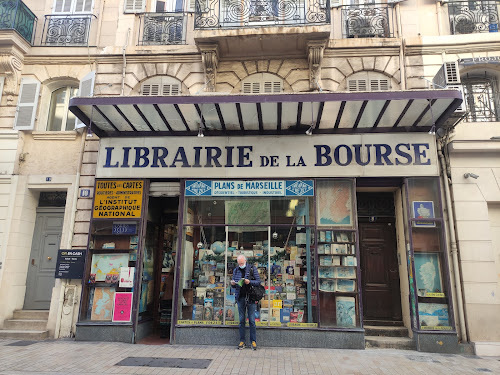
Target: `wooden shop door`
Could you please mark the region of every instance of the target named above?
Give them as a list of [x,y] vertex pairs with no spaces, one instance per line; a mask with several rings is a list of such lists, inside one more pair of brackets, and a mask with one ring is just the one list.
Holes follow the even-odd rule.
[[401,320],[402,318],[396,241],[395,224],[394,218],[378,218],[376,222],[364,222],[360,220],[359,225],[361,268],[363,312],[364,320]]

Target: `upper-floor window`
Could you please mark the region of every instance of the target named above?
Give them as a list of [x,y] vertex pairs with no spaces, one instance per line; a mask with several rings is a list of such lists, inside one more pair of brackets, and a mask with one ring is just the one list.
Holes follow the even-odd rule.
[[283,90],[283,80],[279,77],[269,73],[256,73],[249,76],[242,80],[241,89],[241,93],[250,93],[254,94],[265,93],[281,93]]
[[74,96],[77,96],[79,87],[67,86],[58,89],[52,92],[51,96],[49,114],[47,125],[47,131],[61,131],[74,130],[75,126],[75,115],[68,110],[69,103],[69,99]]
[[148,79],[141,84],[141,95],[150,96],[160,96],[177,95],[181,93],[181,82],[175,78],[167,76],[159,76]]
[[390,78],[381,73],[375,72],[361,72],[355,73],[348,77],[346,87],[347,91],[386,91],[391,89],[391,83]]
[[498,32],[498,23],[499,17],[498,12],[497,1],[492,0],[478,1],[453,1],[448,2],[448,11],[450,23],[450,29],[452,34],[464,34],[479,33]]
[[496,78],[484,75],[481,77],[470,77],[462,78],[462,83],[464,90],[464,97],[466,104],[466,120],[470,122],[486,122],[499,121],[498,108],[499,110],[499,97],[498,84]]
[[91,13],[93,6],[93,0],[54,0],[53,13],[58,13],[56,14],[63,13],[71,14],[78,13]]

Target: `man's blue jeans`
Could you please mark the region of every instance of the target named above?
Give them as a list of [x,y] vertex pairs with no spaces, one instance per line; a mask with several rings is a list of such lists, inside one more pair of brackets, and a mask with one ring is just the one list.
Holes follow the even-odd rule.
[[243,298],[239,298],[237,302],[238,306],[239,318],[239,329],[240,341],[245,342],[245,330],[246,318],[245,314],[247,311],[249,321],[250,331],[250,341],[256,341],[256,327],[255,322],[256,302],[246,302],[244,296]]

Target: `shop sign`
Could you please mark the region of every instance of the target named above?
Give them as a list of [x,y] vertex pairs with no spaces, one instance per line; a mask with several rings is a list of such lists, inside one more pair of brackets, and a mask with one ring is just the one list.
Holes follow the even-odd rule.
[[461,65],[465,66],[479,64],[486,64],[484,63],[493,64],[500,64],[500,56],[491,56],[489,57],[483,57],[467,58],[459,59],[458,62]]
[[55,278],[68,279],[81,279],[83,275],[83,271],[85,260],[86,250],[59,250],[58,252],[55,275]]
[[230,181],[226,180],[214,181],[205,180],[203,181],[186,181],[185,196],[277,196],[314,196],[314,184],[312,180],[287,180],[259,181],[255,180],[249,181]]
[[202,137],[161,137],[105,138],[101,139],[96,176],[100,178],[189,178],[194,179],[235,178],[261,178],[292,177],[296,178],[319,177],[343,177],[428,176],[438,175],[437,154],[435,137],[426,133],[372,134],[288,136]]
[[140,180],[127,180],[111,181],[97,181],[95,189],[95,197],[93,209],[93,218],[140,218],[142,207],[142,201],[144,181]]

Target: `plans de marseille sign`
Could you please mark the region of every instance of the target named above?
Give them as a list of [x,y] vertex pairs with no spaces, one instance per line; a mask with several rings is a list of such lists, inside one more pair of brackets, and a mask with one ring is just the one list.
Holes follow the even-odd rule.
[[404,134],[382,134],[291,136],[199,137],[161,137],[101,138],[96,176],[100,178],[238,178],[317,177],[432,176],[438,174],[436,145],[434,136],[423,133],[408,133]]

